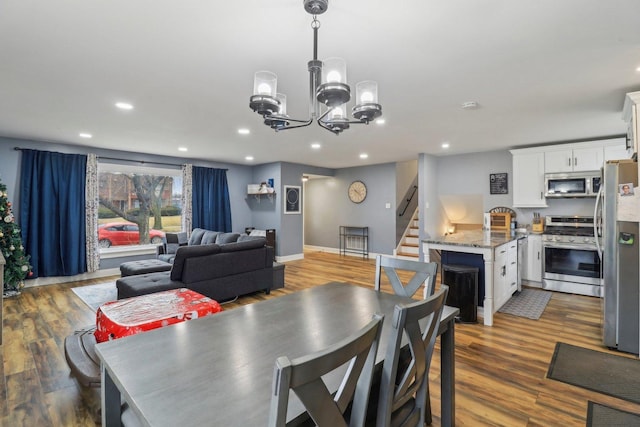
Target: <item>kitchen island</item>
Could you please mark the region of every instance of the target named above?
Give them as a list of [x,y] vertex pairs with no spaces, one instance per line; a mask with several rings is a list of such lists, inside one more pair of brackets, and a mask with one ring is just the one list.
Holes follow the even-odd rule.
[[470,254],[477,254],[482,256],[484,263],[484,290],[483,311],[484,325],[489,326],[493,325],[493,315],[512,295],[518,288],[518,252],[517,240],[525,236],[512,235],[508,232],[496,232],[477,230],[471,230],[422,240],[423,250],[426,262],[430,262],[429,253],[430,249]]

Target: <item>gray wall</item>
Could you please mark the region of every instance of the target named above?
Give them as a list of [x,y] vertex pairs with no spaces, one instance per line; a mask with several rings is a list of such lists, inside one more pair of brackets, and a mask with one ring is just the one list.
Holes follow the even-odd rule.
[[[323,179],[312,179],[305,184],[305,245],[334,248],[339,248],[339,225],[369,226],[369,251],[375,253],[392,254],[395,247],[396,174],[396,163],[383,164],[335,170],[335,177]],[[367,197],[361,204],[355,204],[348,199],[347,192],[348,186],[355,180],[362,180],[367,186]],[[385,208],[388,202],[391,208]]]
[[[512,208],[513,200],[513,180],[512,157],[508,150],[476,153],[443,157],[438,157],[433,161],[436,165],[436,181],[435,186],[438,194],[481,194],[483,198],[483,211],[486,212],[495,207],[503,206]],[[579,215],[592,216],[595,202],[591,197],[587,199],[569,199],[547,200],[548,208],[538,208],[532,209],[516,208],[516,218],[519,224],[531,224],[534,212],[539,212],[541,216],[552,215]],[[508,195],[491,195],[489,185],[489,174],[503,172],[508,173]],[[443,214],[442,218],[433,217],[433,221],[442,223],[446,219]],[[428,172],[421,168],[422,173]]]

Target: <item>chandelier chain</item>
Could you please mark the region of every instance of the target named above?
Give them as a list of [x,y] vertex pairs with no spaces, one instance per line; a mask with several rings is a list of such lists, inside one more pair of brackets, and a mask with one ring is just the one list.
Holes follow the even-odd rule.
[[315,30],[316,29],[320,28],[320,22],[317,18],[317,15],[313,15],[313,19],[311,23],[311,28]]

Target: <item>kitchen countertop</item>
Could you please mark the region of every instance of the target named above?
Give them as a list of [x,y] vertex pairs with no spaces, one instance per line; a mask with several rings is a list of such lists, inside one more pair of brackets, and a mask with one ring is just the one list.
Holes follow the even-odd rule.
[[423,243],[432,244],[450,245],[471,247],[490,248],[494,248],[511,241],[527,237],[523,234],[517,233],[513,235],[509,232],[486,231],[478,230],[472,230],[468,231],[462,231],[443,236],[422,240]]

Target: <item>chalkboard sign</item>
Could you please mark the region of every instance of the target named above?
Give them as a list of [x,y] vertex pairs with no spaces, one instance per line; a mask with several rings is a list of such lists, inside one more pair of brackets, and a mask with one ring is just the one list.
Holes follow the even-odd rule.
[[495,173],[490,175],[490,194],[508,194],[508,173]]

